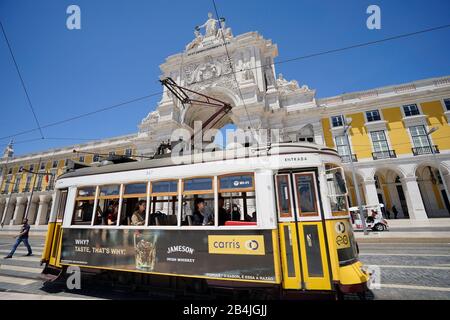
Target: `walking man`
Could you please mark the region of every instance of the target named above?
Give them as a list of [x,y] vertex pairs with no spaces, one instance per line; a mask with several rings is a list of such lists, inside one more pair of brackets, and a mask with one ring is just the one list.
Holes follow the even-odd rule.
[[28,239],[29,234],[30,226],[28,223],[28,219],[24,218],[26,219],[23,219],[23,225],[21,231],[19,235],[15,236],[17,239],[10,253],[5,257],[4,258],[6,259],[11,258],[22,241],[26,247],[29,253],[25,256],[31,256],[32,254],[32,250],[29,244]]

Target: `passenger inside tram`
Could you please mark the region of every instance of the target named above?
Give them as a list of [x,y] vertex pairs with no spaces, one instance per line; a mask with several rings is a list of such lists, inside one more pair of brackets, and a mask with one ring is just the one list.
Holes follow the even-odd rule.
[[214,225],[214,199],[213,195],[205,195],[205,198],[194,195],[193,198],[189,197],[185,197],[183,201],[182,210],[182,225],[195,226],[201,226]]
[[220,195],[219,194],[218,203],[218,210],[219,210],[218,214],[219,226],[221,226],[225,225],[225,222],[231,220],[231,216],[229,212],[224,208],[224,203],[225,199]]
[[118,212],[119,206],[119,202],[118,200],[114,200],[109,206],[107,212],[107,221],[108,225],[115,225],[117,224]]
[[131,225],[138,226],[144,225],[145,223],[146,202],[145,200],[140,200],[137,205],[136,209],[133,213],[132,217],[131,218]]
[[[249,225],[253,225],[257,222],[257,217],[255,209],[255,198],[254,193],[246,192],[235,192],[231,193],[225,193],[219,194],[219,225],[243,225],[241,224]],[[249,212],[253,212],[250,216]]]

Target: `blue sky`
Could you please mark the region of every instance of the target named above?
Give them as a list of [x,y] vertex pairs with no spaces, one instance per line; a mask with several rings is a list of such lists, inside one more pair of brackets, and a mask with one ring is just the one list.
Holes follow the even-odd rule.
[[[208,11],[214,12],[211,0],[188,1],[102,0],[39,0],[0,0],[0,18],[5,28],[41,125],[50,123],[160,91],[161,87],[157,80],[160,74],[159,66],[167,56],[181,51],[193,38],[193,28],[206,20]],[[450,24],[450,1],[443,0],[335,1],[298,1],[216,0],[220,15],[225,17],[234,34],[257,31],[278,45],[280,60],[442,25]],[[326,97],[344,93],[450,74],[450,28],[368,47],[277,65],[275,71],[317,90],[317,97]],[[87,139],[99,139],[137,132],[137,123],[155,108],[160,97],[155,97],[44,130],[44,136],[51,138],[69,138],[74,140],[47,140],[18,143],[15,147],[16,155],[83,142]],[[0,34],[0,138],[1,149],[10,139],[4,137],[36,126],[4,39]],[[66,25],[66,9],[71,3],[81,7],[82,30],[67,30]],[[366,7],[375,3],[381,7],[381,30],[369,30],[366,26]],[[41,137],[37,131],[14,138],[18,142]]]

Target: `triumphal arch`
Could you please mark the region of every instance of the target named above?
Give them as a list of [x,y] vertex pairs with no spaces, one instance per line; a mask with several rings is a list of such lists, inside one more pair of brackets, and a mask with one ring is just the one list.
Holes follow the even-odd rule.
[[[206,22],[194,28],[194,39],[185,46],[183,52],[169,56],[164,63],[160,65],[162,79],[170,78],[179,85],[194,91],[229,103],[232,107],[230,112],[213,126],[217,130],[232,122],[238,129],[256,131],[263,129],[278,129],[282,141],[308,141],[323,144],[323,135],[314,90],[305,85],[300,86],[296,80],[286,80],[282,74],[276,74],[274,60],[278,54],[278,49],[276,44],[254,31],[234,36],[223,17],[216,21],[210,13]],[[162,97],[155,109],[146,116],[139,125],[139,132],[134,141],[138,154],[153,155],[161,143],[170,140],[173,132],[181,128],[193,131],[195,121],[206,121],[216,111],[209,106],[181,103],[165,86]]]

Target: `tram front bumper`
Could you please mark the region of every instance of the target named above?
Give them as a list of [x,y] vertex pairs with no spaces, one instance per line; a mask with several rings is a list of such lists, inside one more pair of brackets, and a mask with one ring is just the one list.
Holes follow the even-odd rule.
[[363,292],[368,290],[368,285],[370,278],[370,274],[366,271],[361,262],[358,261],[350,265],[341,267],[339,271],[340,275],[339,288],[343,293],[348,293]]

